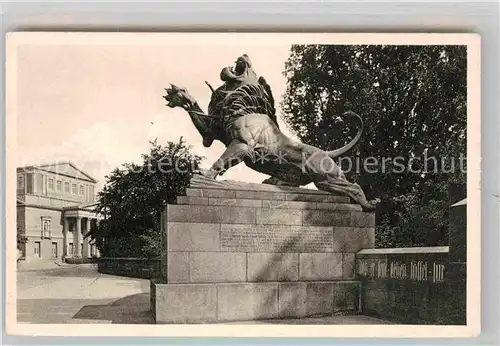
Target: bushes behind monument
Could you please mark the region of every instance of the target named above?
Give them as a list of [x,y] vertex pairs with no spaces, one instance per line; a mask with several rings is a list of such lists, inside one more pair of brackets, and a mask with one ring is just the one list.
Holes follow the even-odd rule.
[[192,153],[191,149],[181,137],[177,143],[169,142],[163,146],[154,141],[150,142],[151,146],[149,152],[142,155],[142,163],[126,163],[112,171],[106,178],[105,186],[98,194],[98,203],[94,210],[103,215],[103,219],[95,230],[88,235],[96,241],[102,257],[140,257],[155,258],[159,256],[160,246],[160,216],[167,204],[175,201],[176,196],[183,194],[189,183],[193,170],[197,169],[202,158]]

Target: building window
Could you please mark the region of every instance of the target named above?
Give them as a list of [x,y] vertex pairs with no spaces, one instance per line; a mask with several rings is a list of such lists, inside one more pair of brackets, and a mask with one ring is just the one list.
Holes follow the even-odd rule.
[[62,191],[62,182],[61,180],[57,180],[56,185],[56,190],[60,192]]
[[24,189],[24,176],[22,175],[18,175],[17,178],[17,189]]
[[[32,173],[27,173],[25,177],[25,188],[26,193],[33,193],[35,192],[35,188],[34,183],[35,185],[35,180],[36,176]],[[41,192],[41,189],[40,190]]]
[[77,194],[77,184],[72,184],[72,194],[75,195]]
[[51,238],[51,221],[50,217],[43,217],[41,218],[42,232],[42,238]]
[[49,178],[48,181],[48,189],[52,191],[54,190],[54,180],[53,178]]
[[52,242],[52,256],[53,258],[57,258],[57,254],[58,256],[57,251],[58,253],[57,248],[57,244],[58,246],[57,242]]
[[90,186],[90,192],[89,190],[90,198],[89,197],[90,201],[94,201],[94,186]]
[[33,247],[34,254],[36,257],[40,257],[41,247],[41,243],[37,241],[38,242],[34,242],[34,249]]
[[68,246],[68,250],[67,248],[68,254],[72,256],[73,254],[73,243],[69,243]]
[[84,187],[85,186],[81,185],[79,187],[79,195],[83,196],[84,194]]
[[69,182],[65,182],[64,185],[64,190],[65,190],[64,192],[68,194],[70,193],[70,184]]

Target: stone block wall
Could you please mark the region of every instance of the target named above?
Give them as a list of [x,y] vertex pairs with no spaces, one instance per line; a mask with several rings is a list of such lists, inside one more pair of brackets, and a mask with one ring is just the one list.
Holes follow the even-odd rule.
[[465,283],[465,272],[457,272],[449,263],[449,247],[428,247],[426,248],[410,248],[374,249],[362,250],[356,254],[356,277],[362,284],[362,292],[361,297],[363,314],[381,317],[398,323],[415,324],[448,324],[461,325],[465,324],[465,300],[466,296]]
[[156,323],[194,323],[325,316],[342,313],[357,313],[360,309],[361,283],[355,280],[355,255],[359,250],[374,247],[374,214],[363,212],[360,206],[352,203],[348,197],[332,195],[322,191],[272,186],[246,184],[235,187],[227,183],[210,182],[212,187],[189,187],[186,196],[177,197],[177,204],[168,205],[162,216],[162,279],[151,282],[151,305]]
[[316,316],[326,316],[338,313],[358,313],[360,308],[360,293],[361,287],[359,282],[351,281],[275,282],[196,284],[164,284],[151,281],[151,307],[157,323],[195,323],[284,318],[296,318]]
[[178,204],[167,206],[163,222],[163,245],[162,266],[164,283],[208,283],[337,280],[353,280],[355,253],[361,249],[374,248],[374,214],[362,212],[359,205],[351,204],[347,197],[329,195],[312,190],[305,193],[295,193],[260,191],[241,191],[189,188],[186,196],[178,198]]

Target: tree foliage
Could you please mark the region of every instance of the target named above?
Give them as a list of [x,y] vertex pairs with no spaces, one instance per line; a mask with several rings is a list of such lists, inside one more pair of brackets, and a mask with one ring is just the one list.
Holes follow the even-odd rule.
[[105,186],[98,194],[98,202],[95,211],[104,217],[95,231],[90,233],[90,237],[96,240],[102,256],[117,257],[157,257],[160,253],[161,238],[160,231],[160,222],[161,214],[168,203],[173,203],[177,195],[182,195],[187,187],[193,171],[197,169],[202,158],[192,153],[189,147],[181,137],[178,143],[168,142],[166,146],[159,145],[156,140],[151,143],[150,153],[142,155],[142,164],[126,163],[120,168],[114,169],[106,178]]
[[[347,172],[348,179],[360,183],[369,198],[379,197],[383,200],[377,211],[377,246],[405,246],[436,245],[446,243],[448,199],[448,187],[465,182],[465,171],[460,169],[461,162],[465,168],[466,142],[466,46],[460,46],[308,45],[294,45],[283,72],[287,78],[287,91],[282,102],[282,117],[303,142],[329,150],[341,147],[354,137],[356,128],[347,121],[339,118],[344,111],[351,110],[361,115],[365,124],[363,136],[356,148],[349,154],[351,161],[340,160],[341,165]],[[375,167],[371,166],[369,173],[363,164],[370,157],[377,159],[376,173],[371,173]]]

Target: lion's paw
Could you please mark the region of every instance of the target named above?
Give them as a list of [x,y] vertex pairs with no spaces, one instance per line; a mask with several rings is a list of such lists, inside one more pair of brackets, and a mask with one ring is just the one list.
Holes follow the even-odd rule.
[[198,174],[203,176],[204,177],[211,179],[215,179],[215,178],[213,174],[210,170],[201,168],[192,172],[194,173],[192,174]]

